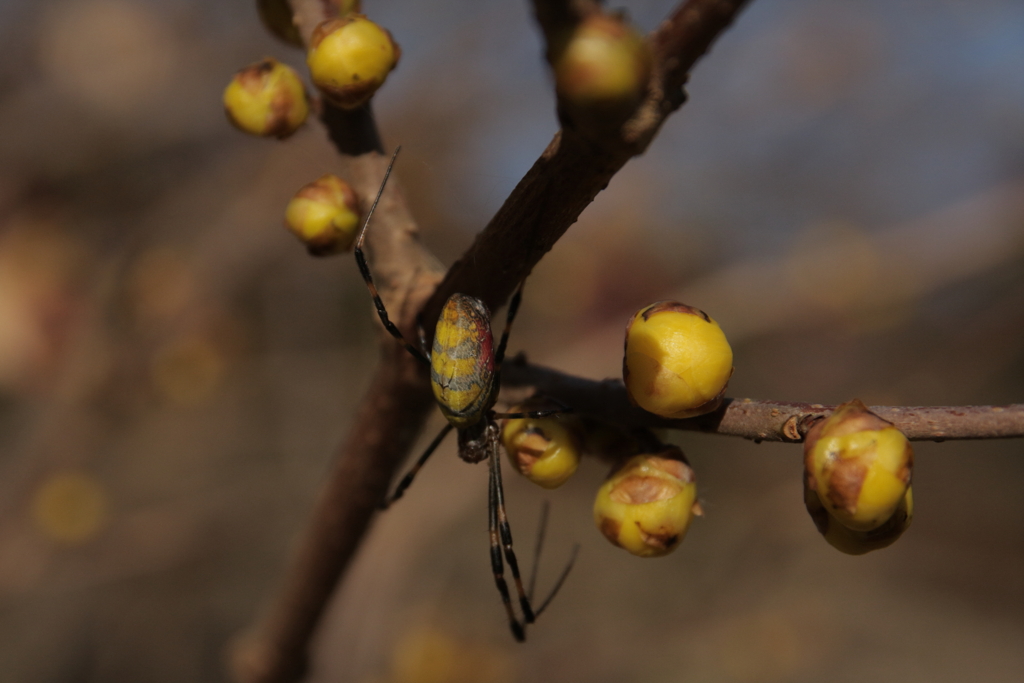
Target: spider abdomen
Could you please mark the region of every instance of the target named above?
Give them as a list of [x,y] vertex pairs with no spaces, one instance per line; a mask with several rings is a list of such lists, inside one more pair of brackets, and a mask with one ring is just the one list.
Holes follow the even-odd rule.
[[494,353],[489,311],[484,303],[475,298],[456,293],[449,297],[437,322],[431,356],[431,384],[436,399],[444,415],[455,428],[462,429],[479,422],[493,403],[494,365]]

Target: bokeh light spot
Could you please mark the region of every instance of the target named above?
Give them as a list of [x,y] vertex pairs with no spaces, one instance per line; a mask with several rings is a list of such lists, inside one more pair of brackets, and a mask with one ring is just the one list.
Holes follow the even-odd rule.
[[83,473],[64,471],[48,477],[37,490],[32,500],[32,519],[37,529],[46,537],[57,542],[72,545],[82,544],[94,538],[106,525],[109,506],[108,497],[101,484],[95,478]]
[[224,374],[224,358],[220,351],[209,341],[199,336],[185,336],[170,343],[157,352],[152,363],[152,379],[154,386],[160,395],[174,403],[185,406],[194,406],[205,402],[220,385]]

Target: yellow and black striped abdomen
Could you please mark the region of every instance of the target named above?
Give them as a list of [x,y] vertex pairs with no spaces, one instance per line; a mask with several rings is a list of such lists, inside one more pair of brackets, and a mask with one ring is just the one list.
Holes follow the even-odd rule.
[[434,394],[442,411],[453,426],[460,429],[476,424],[493,403],[494,353],[489,312],[484,304],[475,298],[456,293],[447,300],[436,327],[431,356],[431,382]]

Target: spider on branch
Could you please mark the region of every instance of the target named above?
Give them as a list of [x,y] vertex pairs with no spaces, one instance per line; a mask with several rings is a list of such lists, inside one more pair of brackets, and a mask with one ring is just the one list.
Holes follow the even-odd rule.
[[[417,473],[453,428],[457,433],[459,457],[469,464],[488,460],[489,476],[488,510],[491,565],[496,585],[506,611],[513,636],[520,642],[525,641],[525,629],[546,609],[566,578],[575,560],[576,548],[546,599],[535,610],[532,604],[532,577],[529,591],[524,590],[505,508],[499,452],[500,432],[497,419],[540,418],[566,412],[565,408],[524,412],[500,413],[493,409],[500,385],[500,372],[512,326],[521,301],[523,283],[519,284],[509,303],[505,326],[496,350],[493,344],[489,310],[482,300],[456,292],[446,301],[436,325],[432,348],[428,348],[424,327],[418,325],[419,347],[410,344],[391,320],[374,283],[362,249],[367,227],[383,192],[398,154],[399,147],[392,156],[375,199],[359,232],[354,251],[359,270],[369,290],[381,321],[388,332],[406,348],[413,357],[430,368],[431,387],[440,410],[448,422],[380,506],[385,509],[402,497]],[[522,616],[517,616],[504,575],[505,561],[511,572]]]

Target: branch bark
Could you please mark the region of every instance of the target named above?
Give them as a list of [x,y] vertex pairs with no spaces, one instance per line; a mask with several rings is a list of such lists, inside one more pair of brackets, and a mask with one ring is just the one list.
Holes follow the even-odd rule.
[[[728,397],[717,411],[695,418],[676,420],[662,418],[631,404],[621,381],[617,379],[589,380],[530,364],[520,355],[506,362],[502,370],[503,387],[530,387],[541,395],[556,399],[583,415],[633,428],[638,427],[695,431],[746,438],[755,441],[801,442],[814,421],[831,413],[837,406],[811,403],[796,403]],[[934,441],[1001,438],[1024,438],[1024,403],[1002,406],[871,406],[870,410],[892,423],[912,441]]]

